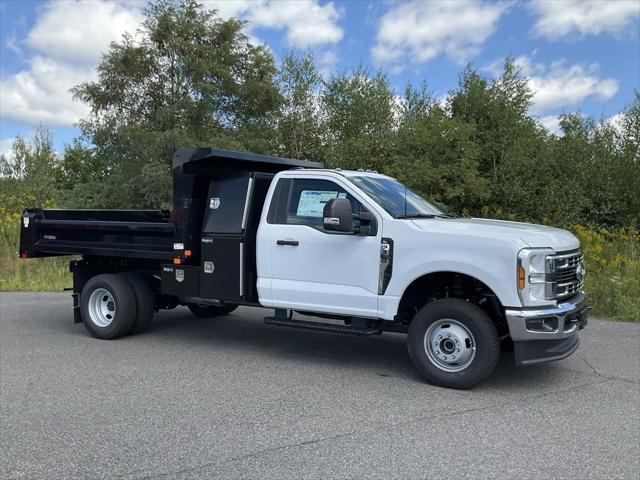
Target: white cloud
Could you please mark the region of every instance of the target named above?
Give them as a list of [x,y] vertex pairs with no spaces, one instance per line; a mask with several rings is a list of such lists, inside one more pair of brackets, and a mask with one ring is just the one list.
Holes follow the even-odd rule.
[[560,127],[560,117],[557,115],[550,115],[539,118],[539,122],[548,130],[552,133],[556,135],[560,135],[562,133]]
[[100,1],[74,1],[50,2],[38,10],[35,24],[28,34],[24,44],[36,52],[27,62],[31,67],[14,74],[4,75],[0,83],[0,95],[3,118],[52,126],[72,125],[88,112],[87,105],[73,101],[70,91],[72,87],[95,77],[95,67],[100,59],[100,54],[106,51],[110,42],[119,40],[125,31],[135,32],[141,18],[138,9],[142,4],[108,3]]
[[587,35],[597,35],[603,33],[620,34],[637,27],[640,16],[640,2],[636,0],[611,0],[607,1],[595,0],[537,0],[528,4],[537,17],[534,29],[536,34],[551,39],[558,39],[572,34]]
[[599,78],[598,73],[598,65],[594,64],[586,66],[580,64],[568,65],[564,59],[553,62],[548,66],[540,63],[534,63],[531,57],[522,56],[515,59],[515,63],[521,68],[523,74],[529,78],[529,86],[534,93],[533,100],[533,109],[537,114],[556,108],[576,105],[585,99],[592,96],[602,101],[610,100],[618,91],[618,81],[613,78]]
[[31,68],[11,76],[0,82],[0,95],[2,99],[2,116],[8,118],[29,123],[42,123],[48,125],[71,125],[88,112],[88,108],[85,104],[73,101],[69,89],[82,82],[91,79],[95,74],[93,69],[77,68],[40,56],[35,56],[30,62]]
[[382,17],[377,34],[377,40],[371,52],[374,60],[381,64],[391,64],[397,70],[407,64],[422,64],[443,53],[459,63],[464,63],[477,54],[486,40],[493,34],[503,13],[510,7],[508,3],[483,3],[470,0],[450,0],[448,1],[414,1],[391,7]]
[[608,118],[605,122],[608,124],[618,132],[622,133],[624,129],[624,125],[623,124],[625,119],[625,115],[622,111],[618,113],[613,115]]
[[15,138],[3,138],[5,139],[0,139],[0,155],[10,158],[11,158],[12,150],[12,146],[15,140]]
[[101,1],[57,1],[46,4],[40,13],[35,25],[28,34],[26,41],[28,46],[53,59],[72,64],[95,66],[100,60],[101,56],[108,48],[111,42],[119,40],[124,32],[135,33],[142,20],[142,12],[119,3],[109,3]]
[[218,10],[218,14],[223,18],[234,17],[250,21],[249,30],[256,27],[282,29],[286,31],[286,38],[289,45],[294,47],[305,48],[338,43],[343,37],[345,31],[337,24],[344,13],[331,2],[321,5],[318,0],[277,1],[273,0],[211,0],[203,2],[206,7]]

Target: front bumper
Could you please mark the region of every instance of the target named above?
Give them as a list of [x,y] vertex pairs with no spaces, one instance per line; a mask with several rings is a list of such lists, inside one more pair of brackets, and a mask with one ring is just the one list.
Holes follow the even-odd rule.
[[584,328],[587,324],[587,315],[590,308],[587,304],[587,297],[583,292],[565,302],[553,307],[548,307],[531,309],[525,308],[518,309],[508,308],[505,312],[511,338],[514,343],[515,361],[516,365],[528,365],[542,363],[566,358],[578,348],[579,344],[578,331]]

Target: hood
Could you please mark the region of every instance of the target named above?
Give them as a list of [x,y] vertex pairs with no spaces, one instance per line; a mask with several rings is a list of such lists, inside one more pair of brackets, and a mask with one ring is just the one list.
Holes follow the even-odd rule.
[[579,248],[579,241],[574,235],[563,229],[541,225],[507,221],[475,218],[467,219],[417,219],[412,222],[423,231],[436,231],[440,233],[447,231],[451,234],[466,235],[518,243],[523,242],[523,247],[542,248],[551,248],[558,252],[573,250]]

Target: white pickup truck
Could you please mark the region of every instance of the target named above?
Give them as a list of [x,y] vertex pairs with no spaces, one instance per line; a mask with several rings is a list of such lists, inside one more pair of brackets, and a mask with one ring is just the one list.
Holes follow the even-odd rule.
[[544,226],[496,220],[458,218],[447,214],[394,179],[374,172],[324,169],[318,165],[294,160],[213,149],[179,150],[174,157],[174,208],[170,214],[142,211],[25,210],[20,253],[23,258],[64,254],[82,254],[83,260],[73,260],[75,317],[97,338],[112,338],[144,330],[156,309],[186,305],[198,316],[226,315],[239,305],[275,308],[275,315],[264,320],[269,324],[367,336],[387,332],[407,333],[408,353],[417,369],[431,384],[464,389],[486,380],[496,367],[502,347],[513,345],[515,363],[522,366],[566,358],[579,347],[578,331],[587,324],[586,296],[582,290],[585,272],[578,239],[566,230]]

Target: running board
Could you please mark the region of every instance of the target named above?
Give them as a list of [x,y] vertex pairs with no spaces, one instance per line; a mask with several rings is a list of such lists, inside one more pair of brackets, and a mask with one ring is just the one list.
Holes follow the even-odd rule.
[[269,317],[265,317],[264,322],[266,324],[278,326],[303,329],[329,332],[347,335],[367,336],[378,335],[382,333],[381,329],[370,327],[366,327],[362,328],[351,326],[299,320],[285,318]]

